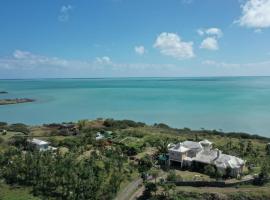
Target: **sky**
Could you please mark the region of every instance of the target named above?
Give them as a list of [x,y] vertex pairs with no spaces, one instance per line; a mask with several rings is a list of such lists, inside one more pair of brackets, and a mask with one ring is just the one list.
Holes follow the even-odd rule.
[[75,0],[0,0],[0,79],[27,78],[85,78],[108,77],[173,77],[228,76],[270,76],[270,0]]

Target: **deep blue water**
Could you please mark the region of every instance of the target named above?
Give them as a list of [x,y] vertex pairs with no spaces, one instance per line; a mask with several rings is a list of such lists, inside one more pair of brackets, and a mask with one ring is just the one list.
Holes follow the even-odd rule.
[[98,117],[124,119],[131,119],[146,122],[151,124],[157,122],[163,122],[175,127],[188,127],[194,129],[221,129],[225,131],[241,131],[268,136],[270,137],[270,77],[226,77],[224,78],[133,78],[111,79],[50,79],[28,80],[0,80],[0,91],[8,91],[10,94],[0,94],[0,98],[20,98],[24,97],[37,99],[37,101],[33,103],[0,106],[0,121],[4,121],[12,123],[19,122],[30,124],[39,124],[52,122],[75,121],[81,119],[94,119]]

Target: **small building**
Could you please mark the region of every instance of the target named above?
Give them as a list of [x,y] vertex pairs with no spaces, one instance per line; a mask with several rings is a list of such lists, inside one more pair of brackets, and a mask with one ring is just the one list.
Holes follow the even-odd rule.
[[229,176],[236,177],[242,173],[245,162],[241,159],[237,157],[225,154],[223,154],[220,150],[216,149],[212,149],[212,142],[206,140],[202,140],[204,141],[196,142],[190,141],[186,141],[182,143],[175,144],[171,144],[168,146],[169,150],[169,159],[170,163],[175,162],[179,163],[183,167],[191,167],[195,164],[198,164],[202,166],[207,165],[211,165],[215,166],[217,170],[218,170],[224,174],[230,172]]
[[96,135],[96,140],[101,140],[105,138],[104,135],[99,132],[97,132]]
[[50,146],[49,147],[49,142],[41,140],[34,138],[30,140],[28,140],[28,141],[31,147],[32,147],[40,151],[54,150],[58,149],[57,148]]

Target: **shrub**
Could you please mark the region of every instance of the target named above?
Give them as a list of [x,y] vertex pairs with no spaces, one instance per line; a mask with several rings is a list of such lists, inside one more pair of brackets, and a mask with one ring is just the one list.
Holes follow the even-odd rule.
[[0,144],[4,142],[4,140],[1,136],[0,139]]
[[140,127],[145,126],[145,124],[141,122],[137,122],[130,120],[120,120],[106,119],[103,124],[104,126],[117,129],[125,129],[131,127]]
[[139,164],[138,168],[139,172],[145,172],[150,170],[152,166],[153,165],[150,157],[148,156],[146,156],[141,159],[139,161],[138,166]]
[[172,181],[173,182],[177,181],[177,176],[174,170],[170,170],[167,177],[167,181]]
[[11,124],[8,128],[9,131],[20,132],[25,134],[29,134],[30,132],[30,131],[26,125],[21,123],[17,123],[15,124]]
[[9,139],[9,144],[15,146],[19,148],[26,148],[27,144],[27,140],[26,137],[20,136],[14,136]]
[[216,173],[216,169],[211,165],[206,165],[204,168],[204,173],[210,176],[211,177],[215,177]]

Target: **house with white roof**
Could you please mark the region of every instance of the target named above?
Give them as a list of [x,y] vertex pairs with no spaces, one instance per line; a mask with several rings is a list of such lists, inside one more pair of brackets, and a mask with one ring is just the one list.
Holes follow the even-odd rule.
[[28,142],[31,146],[40,151],[54,150],[58,149],[57,148],[50,146],[49,147],[49,142],[42,140],[34,138],[29,140],[28,141]]
[[245,163],[244,160],[234,156],[223,154],[220,150],[216,149],[212,149],[212,141],[204,140],[199,142],[187,141],[181,143],[175,144],[168,144],[169,152],[169,159],[170,163],[175,162],[179,163],[183,167],[190,167],[194,164],[198,163],[204,165],[212,165],[216,167],[216,169],[223,173],[230,172],[230,176],[236,177],[243,172],[243,168]]

